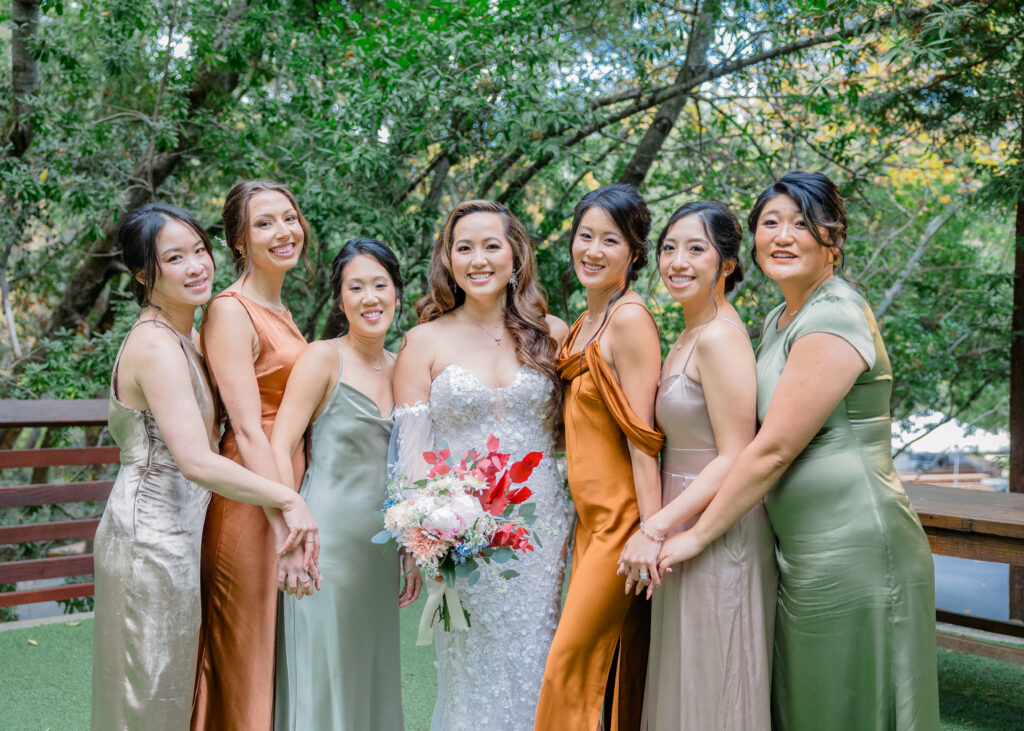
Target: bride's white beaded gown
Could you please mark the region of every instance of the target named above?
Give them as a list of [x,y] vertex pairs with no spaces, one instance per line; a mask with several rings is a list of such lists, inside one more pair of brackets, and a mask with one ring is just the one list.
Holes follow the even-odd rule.
[[487,570],[472,587],[463,578],[456,581],[463,607],[470,613],[471,627],[466,631],[436,629],[434,636],[438,674],[438,691],[431,731],[473,731],[484,728],[518,731],[531,731],[548,651],[558,619],[572,513],[553,457],[554,433],[547,419],[553,388],[549,380],[528,366],[521,367],[512,383],[503,388],[487,388],[475,374],[457,365],[449,365],[433,381],[428,405],[421,404],[396,409],[399,470],[410,476],[421,476],[427,467],[419,455],[443,441],[457,462],[468,449],[485,450],[489,435],[498,436],[500,453],[510,453],[511,463],[536,450],[545,456],[528,481],[538,518],[532,529],[539,540],[535,551],[498,569],[512,568],[520,575],[505,582]]

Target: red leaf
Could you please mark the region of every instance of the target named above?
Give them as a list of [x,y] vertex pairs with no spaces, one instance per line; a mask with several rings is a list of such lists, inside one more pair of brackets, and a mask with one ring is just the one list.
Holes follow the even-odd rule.
[[518,462],[512,465],[509,470],[511,477],[513,483],[518,483],[525,482],[532,473],[533,469],[540,463],[542,456],[542,452],[531,452]]
[[448,459],[450,455],[450,449],[443,449],[438,452],[438,458],[443,461]]
[[487,444],[488,451],[492,453],[496,452],[499,446],[499,441],[497,437],[493,434],[491,434],[488,439]]
[[508,502],[512,504],[519,504],[525,501],[533,494],[529,487],[524,487],[514,490],[510,490],[506,495]]
[[423,453],[423,457],[426,462],[430,464],[436,464],[438,460],[438,456],[434,453],[429,451]]

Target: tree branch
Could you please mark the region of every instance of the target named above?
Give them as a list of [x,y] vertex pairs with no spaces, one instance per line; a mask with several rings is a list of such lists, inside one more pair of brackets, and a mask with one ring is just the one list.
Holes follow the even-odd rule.
[[[681,83],[659,88],[638,96],[633,104],[609,114],[583,127],[563,140],[558,146],[563,149],[571,147],[600,129],[658,105],[675,97],[686,94],[705,83],[767,61],[793,54],[799,51],[841,40],[851,40],[865,36],[898,20],[904,23],[916,21],[935,12],[940,12],[966,4],[972,0],[949,0],[914,9],[903,13],[895,12],[849,25],[841,29],[812,36],[716,66]],[[554,159],[555,151],[547,151],[512,181],[498,199],[503,202],[519,193],[535,175]]]
[[944,212],[936,216],[930,221],[910,258],[908,260],[900,274],[886,292],[880,305],[874,312],[876,319],[880,319],[884,315],[900,292],[905,282],[915,270],[917,264],[924,254],[927,247],[938,232],[960,209],[961,204],[954,204],[947,207]]
[[[181,160],[185,151],[195,146],[201,131],[198,126],[187,122],[175,148],[165,151],[149,150],[141,156],[128,179],[129,183],[122,195],[122,204],[116,214],[103,223],[101,237],[92,242],[78,267],[72,276],[44,334],[44,338],[52,337],[62,329],[77,329],[84,326],[85,318],[110,278],[117,270],[117,256],[116,239],[120,220],[135,208],[152,199],[160,185],[169,177]],[[204,64],[198,71],[187,96],[190,113],[223,103],[223,99],[238,85],[239,75],[234,72],[215,70]],[[225,17],[223,26],[216,42],[216,47],[221,47],[228,41],[233,27],[247,7],[245,0],[238,0]]]
[[[681,94],[662,103],[632,157],[619,177],[618,182],[640,187],[672,129],[690,94]],[[676,77],[675,86],[683,86],[691,79],[707,68],[707,53],[714,36],[715,21],[721,10],[721,0],[709,0],[702,4],[689,36],[684,64]]]

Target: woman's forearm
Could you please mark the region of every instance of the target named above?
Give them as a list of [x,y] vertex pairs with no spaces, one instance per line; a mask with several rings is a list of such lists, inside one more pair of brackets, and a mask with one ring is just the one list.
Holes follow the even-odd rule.
[[645,520],[661,508],[661,489],[660,476],[657,458],[643,452],[631,444],[630,448],[632,469],[635,492],[641,519]]
[[297,493],[278,482],[254,473],[234,461],[211,452],[190,456],[183,464],[178,464],[186,478],[230,499],[260,506],[278,511],[291,505],[297,498]]
[[707,545],[724,533],[755,506],[781,477],[792,460],[770,444],[759,443],[756,438],[740,455],[722,482],[721,486],[692,529],[703,545]]
[[720,454],[705,466],[690,484],[682,492],[653,515],[647,519],[646,525],[649,530],[657,535],[664,535],[673,527],[695,516],[707,507],[717,493],[730,469],[735,463],[735,458]]

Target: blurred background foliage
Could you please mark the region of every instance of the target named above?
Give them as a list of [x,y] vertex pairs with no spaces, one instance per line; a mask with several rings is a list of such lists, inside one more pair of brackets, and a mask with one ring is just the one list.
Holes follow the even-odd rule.
[[[1007,427],[1015,208],[1024,196],[1024,15],[1017,0],[874,2],[847,0],[730,1],[572,0],[521,3],[508,0],[264,1],[13,0],[0,11],[0,247],[5,327],[0,336],[0,398],[103,396],[117,345],[136,313],[116,248],[116,224],[126,211],[149,200],[167,200],[194,211],[216,236],[225,191],[242,177],[273,177],[292,188],[316,234],[313,276],[297,271],[287,279],[285,299],[308,339],[335,334],[328,282],[330,260],[344,241],[361,234],[381,238],[401,253],[410,305],[422,291],[433,239],[448,209],[466,197],[498,198],[512,207],[533,235],[551,309],[570,322],[582,308],[581,292],[568,271],[567,229],[573,205],[591,188],[617,181],[637,184],[655,212],[654,239],[675,207],[697,198],[720,198],[744,218],[757,193],[789,168],[820,170],[837,180],[850,204],[846,275],[865,287],[896,368],[892,408],[898,418],[930,408],[988,428]],[[752,268],[748,250],[742,263],[749,274],[734,298],[753,335],[781,295]],[[683,323],[650,268],[640,281],[670,343]],[[233,278],[228,252],[221,242],[217,252],[219,287]]]

